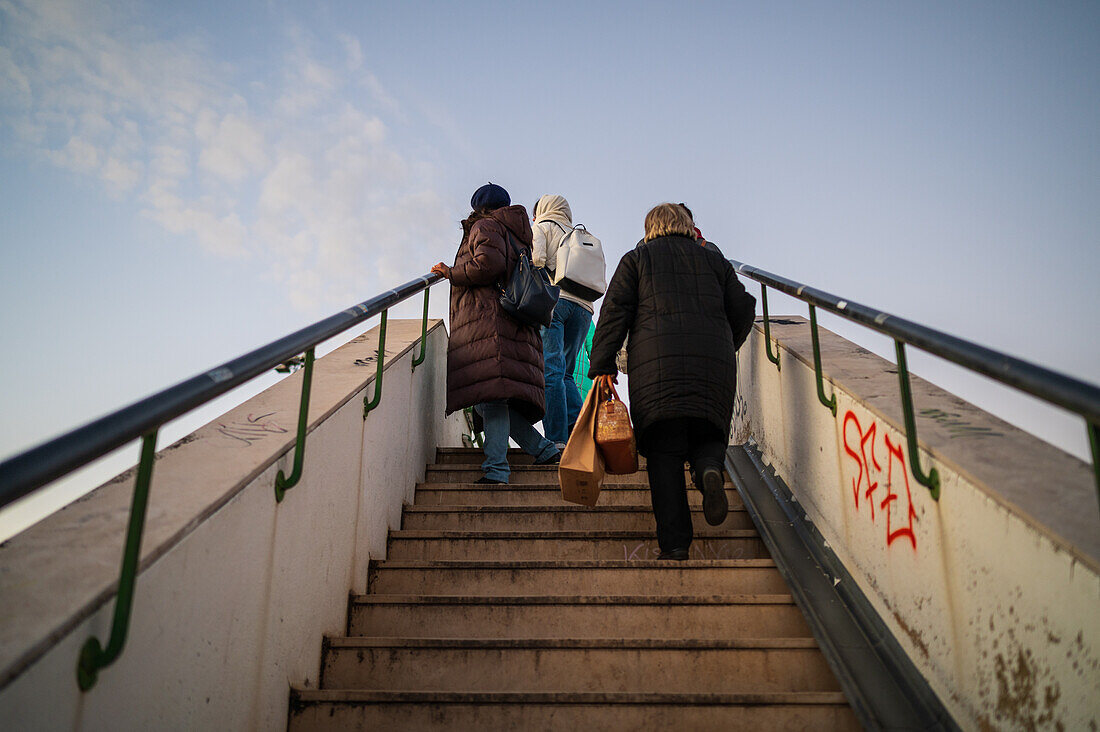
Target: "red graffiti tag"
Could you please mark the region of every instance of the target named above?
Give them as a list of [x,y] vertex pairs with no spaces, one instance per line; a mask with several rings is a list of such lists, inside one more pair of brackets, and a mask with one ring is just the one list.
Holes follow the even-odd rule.
[[[884,431],[881,436],[889,456],[886,470],[885,495],[878,503],[878,508],[886,513],[886,542],[888,547],[902,537],[908,538],[915,551],[916,541],[913,525],[916,515],[912,502],[904,453],[900,445],[893,442]],[[865,431],[855,414],[849,409],[845,415],[842,425],[842,432],[845,451],[855,462],[859,472],[852,482],[852,489],[855,508],[859,510],[861,494],[870,508],[870,517],[873,524],[876,520],[876,493],[880,486],[879,478],[883,469],[875,453],[876,439],[880,433],[874,420]],[[893,469],[895,463],[899,464],[905,487],[904,501],[894,490]],[[900,521],[895,520],[902,512],[906,517]],[[854,436],[849,431],[850,423],[854,428]]]
[[[916,539],[913,530],[913,522],[916,517],[912,502],[908,477],[909,472],[905,464],[905,457],[900,445],[896,445],[890,440],[889,435],[884,434],[884,440],[890,455],[887,478],[887,488],[889,492],[880,505],[887,513],[887,546],[891,545],[894,541],[902,537],[908,537],[914,550],[916,549]],[[904,480],[905,488],[905,506],[907,507],[906,524],[903,528],[892,529],[892,523],[894,503],[899,498],[893,491],[892,472],[896,456]]]

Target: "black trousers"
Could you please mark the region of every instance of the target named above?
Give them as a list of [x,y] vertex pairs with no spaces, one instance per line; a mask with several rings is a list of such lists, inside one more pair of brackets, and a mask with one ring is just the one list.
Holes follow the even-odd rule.
[[639,450],[646,456],[652,503],[656,523],[658,543],[661,550],[666,552],[678,548],[689,548],[693,538],[693,529],[684,478],[684,461],[690,462],[696,485],[701,485],[701,472],[709,466],[722,471],[727,439],[716,426],[701,418],[685,417],[659,421],[650,426],[639,437]]

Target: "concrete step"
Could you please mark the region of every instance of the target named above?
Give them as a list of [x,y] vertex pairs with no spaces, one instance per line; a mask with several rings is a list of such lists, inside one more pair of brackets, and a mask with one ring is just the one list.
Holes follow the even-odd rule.
[[461,730],[484,729],[526,729],[601,732],[628,730],[681,729],[703,732],[737,730],[812,730],[824,732],[857,731],[860,727],[841,692],[737,693],[730,694],[618,693],[566,693],[504,692],[491,693],[393,692],[339,690],[291,690],[289,730],[297,732],[328,730],[407,729]]
[[[593,508],[570,504],[555,506],[405,506],[403,515],[402,530],[457,530],[480,531],[516,530],[529,531],[566,530],[581,531],[605,530],[626,531],[655,531],[655,521],[651,507],[597,506]],[[730,511],[725,522],[714,528],[748,530],[754,528],[748,513],[742,508]],[[700,506],[692,512],[693,524],[700,533],[708,526]]]
[[[480,465],[485,459],[485,454],[481,448],[437,448],[436,465]],[[508,461],[511,466],[524,465],[533,465],[534,458],[518,448],[510,448],[508,452]],[[644,456],[639,456],[639,467],[644,469],[646,462]]]
[[[567,506],[578,505],[564,501],[559,485],[555,483],[497,486],[487,486],[467,483],[422,483],[417,485],[414,496],[414,505],[518,506],[522,505]],[[597,507],[615,505],[651,508],[651,499],[648,483],[643,480],[635,483],[604,485],[598,498]],[[731,510],[744,507],[739,495],[727,482],[727,496]],[[687,493],[689,506],[702,507],[702,496],[698,490],[690,489]]]
[[749,559],[745,560],[691,560],[684,562],[603,560],[467,561],[402,561],[388,560],[372,565],[369,572],[368,592],[385,594],[534,595],[604,594],[611,595],[767,594],[785,594],[788,589],[771,559]]
[[355,596],[350,603],[348,635],[378,637],[487,638],[623,638],[661,639],[698,638],[710,639],[811,637],[809,627],[789,594],[722,595],[530,595],[526,596],[432,595],[372,595]]
[[[424,482],[433,483],[459,483],[472,482],[485,475],[478,465],[445,464],[443,465],[428,465]],[[550,484],[558,485],[558,465],[542,466],[523,466],[511,465],[510,485]],[[620,484],[644,486],[648,487],[648,479],[645,470],[627,475],[606,475],[604,485],[616,485]]]
[[[400,560],[419,559],[478,559],[491,560],[514,559],[656,559],[660,551],[653,531],[506,531],[484,532],[446,531],[401,531],[391,531],[388,544],[387,558]],[[719,530],[708,527],[699,530],[690,548],[690,559],[735,559],[768,558],[767,550],[755,530]]]
[[704,693],[803,691],[840,691],[840,687],[812,638],[747,639],[719,641],[701,640],[573,639],[515,639],[329,638],[322,665],[321,688],[334,689],[470,691],[643,692]]

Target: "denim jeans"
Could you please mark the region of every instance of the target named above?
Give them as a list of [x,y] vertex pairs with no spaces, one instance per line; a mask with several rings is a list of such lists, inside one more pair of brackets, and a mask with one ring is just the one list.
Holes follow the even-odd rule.
[[546,459],[559,452],[553,443],[545,438],[514,409],[504,400],[477,404],[474,408],[483,418],[485,439],[482,447],[487,459],[481,464],[486,477],[508,484],[510,473],[507,454],[510,436],[526,452],[535,457],[536,461]]
[[584,343],[593,314],[579,304],[565,299],[559,299],[555,306],[550,326],[542,329],[546,409],[543,421],[544,431],[548,440],[557,443],[567,443],[570,428],[576,421],[583,403],[573,376],[578,355]]

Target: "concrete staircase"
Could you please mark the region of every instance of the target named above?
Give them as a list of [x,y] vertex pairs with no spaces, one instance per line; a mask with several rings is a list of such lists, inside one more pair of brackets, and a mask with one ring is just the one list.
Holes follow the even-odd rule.
[[554,467],[535,467],[524,454],[511,454],[512,485],[479,486],[481,451],[441,448],[411,506],[405,506],[401,530],[391,532],[387,559],[371,567],[368,593],[350,601],[347,637],[324,640],[320,688],[291,691],[290,730],[425,729],[563,729],[608,730],[659,729],[860,729],[835,678],[729,483],[731,513],[723,526],[711,527],[703,521],[699,491],[689,490],[697,534],[688,562],[659,561],[646,475],[610,476],[594,510],[562,502]]

